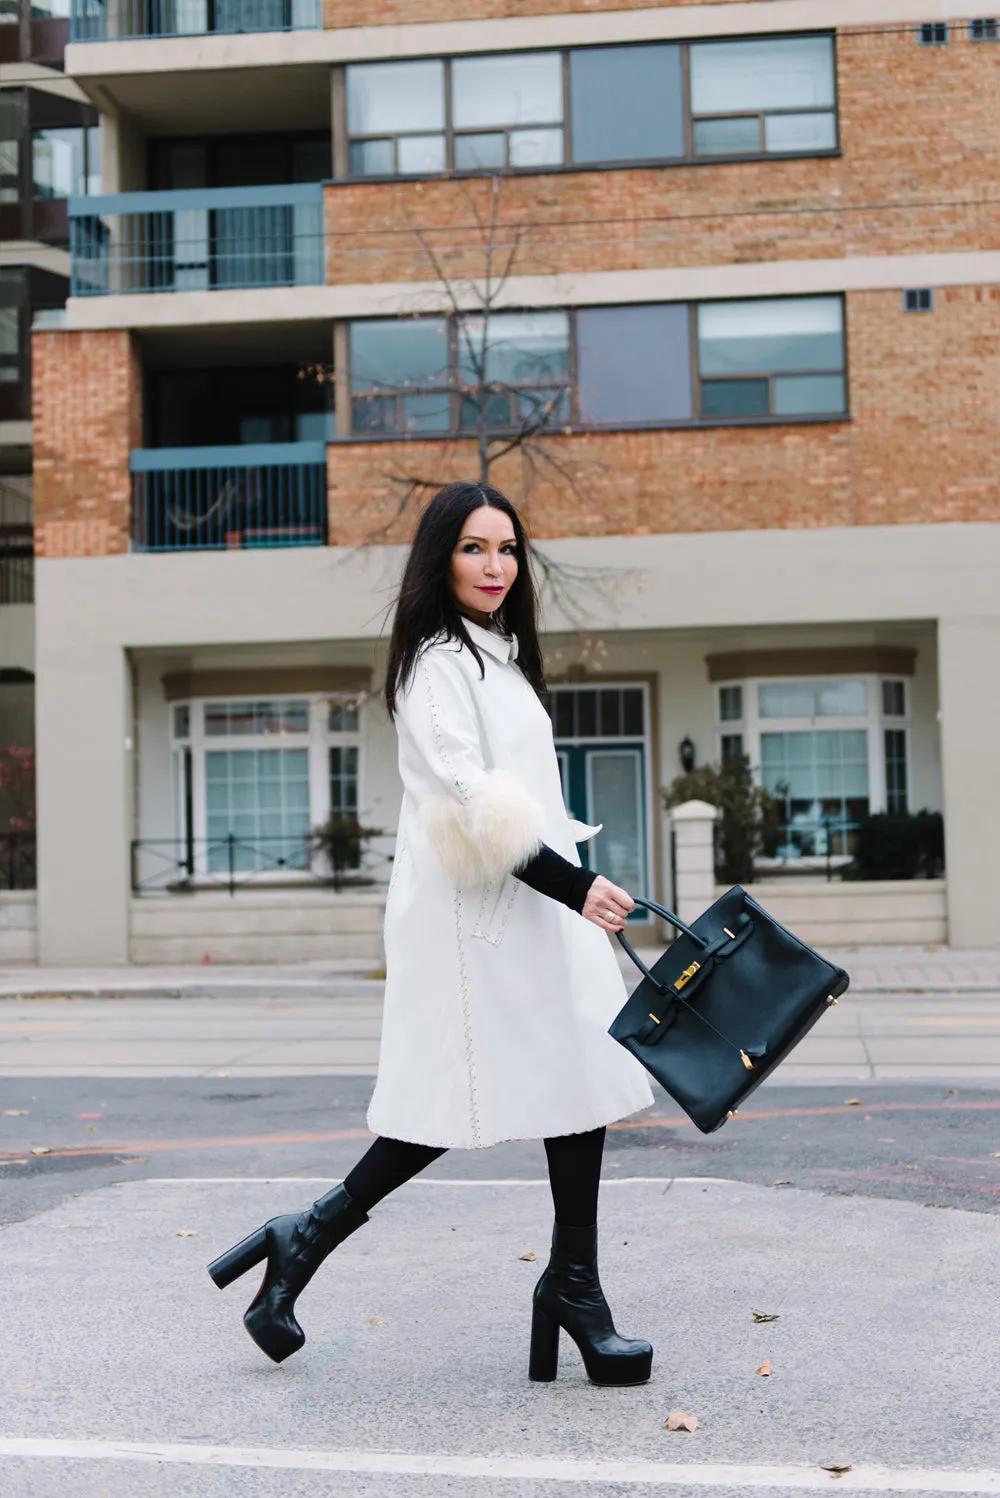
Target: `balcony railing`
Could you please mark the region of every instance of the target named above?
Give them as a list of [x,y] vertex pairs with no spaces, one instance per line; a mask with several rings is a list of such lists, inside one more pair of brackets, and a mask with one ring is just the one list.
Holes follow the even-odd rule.
[[70,41],[83,42],[152,37],[188,36],[215,33],[227,34],[316,29],[323,25],[322,0],[71,0]]
[[133,480],[132,549],[147,552],[236,549],[325,545],[327,530],[326,450],[323,441],[200,448],[134,450],[130,457]]
[[320,182],[243,188],[201,189],[74,197],[69,200],[72,297],[319,284],[324,280],[323,191]]

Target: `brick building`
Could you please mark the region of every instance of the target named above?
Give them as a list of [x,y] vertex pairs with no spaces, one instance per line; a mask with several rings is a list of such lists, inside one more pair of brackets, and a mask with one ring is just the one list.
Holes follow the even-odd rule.
[[[701,763],[743,751],[781,798],[784,820],[771,865],[785,901],[815,896],[847,856],[856,823],[875,811],[944,810],[948,880],[860,890],[843,925],[847,887],[811,905],[818,937],[997,944],[990,889],[1000,795],[987,764],[998,721],[1000,510],[1000,42],[997,17],[974,4],[953,15],[941,0],[742,0],[708,4],[558,0],[73,0],[67,76],[100,113],[102,192],[69,200],[72,287],[63,325],[34,333],[40,956],[55,961],[261,956],[377,950],[378,910],[398,800],[392,732],[378,704],[386,608],[415,514],[409,484],[475,474],[478,390],[467,349],[485,347],[494,431],[544,422],[529,466],[517,447],[494,468],[562,578],[544,619],[555,731],[573,813],[605,825],[595,849],[600,868],[634,890],[670,896],[670,854],[658,789],[678,773],[680,744]],[[376,882],[337,893],[304,883],[308,828],[354,811],[372,829],[357,871]]]

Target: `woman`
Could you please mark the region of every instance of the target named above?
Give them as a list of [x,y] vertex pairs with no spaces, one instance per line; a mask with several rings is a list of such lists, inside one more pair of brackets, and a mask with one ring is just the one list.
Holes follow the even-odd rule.
[[342,1183],[301,1213],[275,1217],[208,1267],[220,1289],[266,1258],[265,1278],[243,1321],[251,1337],[275,1362],[285,1359],[305,1342],[293,1303],[327,1255],[361,1225],[376,1204],[450,1148],[482,1148],[505,1139],[543,1138],[555,1210],[551,1258],[534,1291],[529,1377],[555,1379],[560,1327],[576,1341],[590,1379],[599,1384],[639,1384],[650,1377],[652,1347],[618,1337],[598,1277],[596,1215],[605,1125],[653,1102],[643,1069],[605,1032],[624,1000],[624,986],[606,933],[621,930],[634,903],[626,891],[580,865],[575,844],[598,832],[567,818],[548,713],[525,534],[511,502],[491,486],[456,482],[437,494],[421,518],[401,584],[388,657],[385,697],[398,731],[403,798],[385,916],[386,983],[381,1058],[367,1123],[378,1138]]

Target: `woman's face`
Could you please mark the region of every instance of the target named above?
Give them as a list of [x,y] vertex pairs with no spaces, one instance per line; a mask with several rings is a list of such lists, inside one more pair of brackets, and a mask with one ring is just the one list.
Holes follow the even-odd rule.
[[469,513],[451,558],[449,581],[457,606],[462,613],[485,625],[507,596],[518,574],[517,545],[512,522],[502,510],[485,505]]

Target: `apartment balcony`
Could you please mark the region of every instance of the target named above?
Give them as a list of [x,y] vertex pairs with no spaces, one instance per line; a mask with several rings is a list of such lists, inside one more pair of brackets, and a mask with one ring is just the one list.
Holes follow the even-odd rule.
[[132,193],[70,198],[71,295],[77,297],[321,284],[324,278],[323,187],[321,183]]
[[217,447],[144,449],[132,451],[130,462],[133,488],[132,545],[134,551],[153,552],[323,546],[327,535],[326,446],[321,440]]
[[91,42],[124,39],[291,31],[322,28],[322,0],[71,0],[70,41]]

